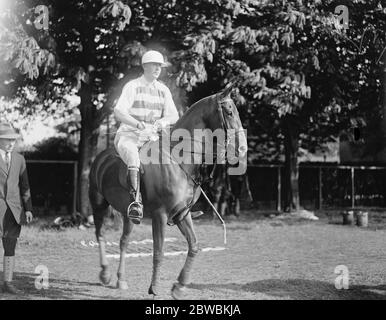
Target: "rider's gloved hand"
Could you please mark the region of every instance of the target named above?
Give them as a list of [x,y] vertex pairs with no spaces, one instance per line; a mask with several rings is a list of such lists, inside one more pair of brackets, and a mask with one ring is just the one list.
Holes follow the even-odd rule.
[[142,130],[146,129],[145,128],[145,123],[142,121],[141,121],[137,123],[137,129]]
[[157,120],[154,123],[154,127],[156,128],[157,132],[161,132],[165,127],[165,123],[163,121]]

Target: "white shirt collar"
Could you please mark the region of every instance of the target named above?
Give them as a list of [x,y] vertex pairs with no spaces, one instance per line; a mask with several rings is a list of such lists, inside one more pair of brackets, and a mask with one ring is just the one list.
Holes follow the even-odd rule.
[[151,82],[147,81],[144,75],[143,74],[140,78],[141,81],[144,85],[149,86],[156,86],[157,82],[157,79],[156,79]]
[[[5,157],[5,156],[7,152],[5,150],[1,149],[0,150],[0,154],[4,159]],[[13,152],[9,152],[10,154]]]

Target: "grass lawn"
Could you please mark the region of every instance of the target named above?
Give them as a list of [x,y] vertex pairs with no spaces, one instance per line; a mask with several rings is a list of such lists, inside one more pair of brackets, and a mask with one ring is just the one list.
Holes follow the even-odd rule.
[[[211,221],[210,215],[206,214],[195,222],[196,230],[202,251],[197,257],[192,275],[192,282],[186,293],[186,299],[386,299],[386,251],[385,247],[386,233],[386,214],[381,210],[369,210],[369,227],[343,226],[340,210],[320,211],[315,213],[320,219],[316,221],[305,220],[288,215],[275,216],[272,212],[243,211],[239,219],[227,218],[228,244],[223,246],[223,230],[219,221]],[[60,231],[45,228],[50,219],[39,219],[31,225],[23,228],[16,253],[17,261],[15,284],[26,292],[21,299],[149,299],[147,292],[151,277],[152,256],[126,258],[129,291],[122,291],[115,289],[116,274],[118,259],[109,258],[114,281],[110,286],[104,287],[98,282],[99,264],[98,248],[95,242],[94,227],[83,231],[73,227]],[[170,299],[170,288],[175,281],[186,255],[172,255],[164,258],[160,299]],[[151,239],[151,221],[145,218],[142,223],[134,228],[128,253],[152,253],[152,244],[145,239]],[[186,244],[177,227],[167,227],[165,252],[186,251]],[[115,254],[119,252],[118,246],[120,235],[119,223],[111,223],[108,234],[107,254]],[[348,268],[349,290],[337,290],[334,283],[339,275],[334,273],[336,267],[342,265]],[[35,288],[36,268],[39,264],[49,270],[49,288],[39,290]],[[225,250],[211,251],[204,250],[224,246]],[[10,299],[15,297],[1,294],[0,299]]]

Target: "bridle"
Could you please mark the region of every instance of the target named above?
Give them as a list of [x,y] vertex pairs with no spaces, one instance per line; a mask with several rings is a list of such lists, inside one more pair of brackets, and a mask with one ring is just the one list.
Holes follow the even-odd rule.
[[[224,133],[224,143],[219,143],[217,140],[217,144],[225,150],[225,158],[226,156],[226,152],[229,141],[228,131],[229,128],[226,122],[222,105],[226,102],[231,101],[233,104],[233,100],[229,98],[221,100],[219,97],[219,93],[216,96],[216,109],[219,115],[219,116],[221,123],[221,128],[220,128]],[[200,152],[190,151],[183,151],[190,154],[198,154],[205,155],[204,151]],[[202,141],[190,137],[190,141],[193,142],[202,143]],[[212,152],[212,156],[216,157],[218,156],[217,152]],[[161,133],[158,135],[160,136],[163,134]]]
[[224,147],[225,153],[224,155],[226,160],[228,141],[228,127],[227,123],[225,119],[224,112],[222,105],[226,102],[230,102],[229,101],[233,102],[232,99],[229,98],[221,99],[218,97],[221,95],[217,94],[216,97],[217,109],[221,120],[222,130],[224,131],[225,135],[225,139],[223,147]]
[[[224,143],[219,144],[217,140],[217,144],[221,146],[224,150],[224,159],[226,159],[227,153],[227,147],[229,142],[228,131],[229,126],[228,126],[224,115],[223,104],[230,101],[233,103],[233,100],[230,98],[220,99],[220,94],[216,94],[216,101],[217,109],[221,123],[221,128],[223,131],[225,136]],[[212,179],[214,179],[213,178],[217,163],[217,159],[218,155],[216,151],[211,155],[215,157],[216,157],[216,161],[214,161],[212,170],[208,177],[209,178],[202,182],[202,183]],[[181,164],[179,162],[179,165],[181,168],[187,175],[196,185],[200,185],[201,183],[197,182],[191,175],[187,173]],[[187,151],[188,153],[193,154],[205,154],[205,152],[201,152],[199,153],[192,151]],[[196,140],[192,139],[193,142],[196,141],[201,143],[201,141]],[[203,166],[206,163],[202,163]]]
[[[220,117],[222,124],[222,129],[226,132],[228,128],[227,124],[225,120],[223,107],[222,106],[225,102],[229,102],[229,101],[233,102],[231,98],[221,99],[219,98],[219,94],[217,94],[216,97],[217,109],[220,115]],[[226,141],[227,143],[227,140]]]

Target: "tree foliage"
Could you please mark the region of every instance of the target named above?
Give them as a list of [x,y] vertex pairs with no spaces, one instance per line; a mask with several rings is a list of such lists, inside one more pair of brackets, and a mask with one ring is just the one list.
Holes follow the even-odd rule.
[[[339,3],[335,1],[305,0],[153,0],[90,0],[74,1],[33,0],[29,1],[15,0],[11,7],[1,13],[0,48],[2,75],[0,88],[2,95],[23,97],[26,87],[32,92],[36,92],[35,103],[22,104],[24,110],[43,112],[53,111],[65,115],[76,110],[62,98],[75,93],[81,98],[78,110],[81,116],[80,164],[81,180],[86,176],[90,161],[94,155],[100,124],[111,111],[124,83],[140,73],[140,56],[146,49],[153,48],[162,51],[171,63],[162,78],[171,88],[179,110],[204,96],[219,91],[227,82],[236,81],[238,89],[235,95],[244,124],[250,135],[259,137],[250,140],[251,160],[256,159],[254,151],[263,150],[273,161],[284,149],[287,160],[292,157],[295,161],[300,148],[313,151],[327,141],[335,140],[341,130],[350,126],[362,126],[379,115],[381,81],[379,72],[385,45],[385,7],[381,0],[360,1],[356,0],[343,3],[349,7],[349,29],[345,30],[337,22],[334,10]],[[49,10],[49,30],[35,29],[36,5],[46,5]],[[87,188],[80,188],[83,195]],[[41,105],[37,109],[31,105]]]

